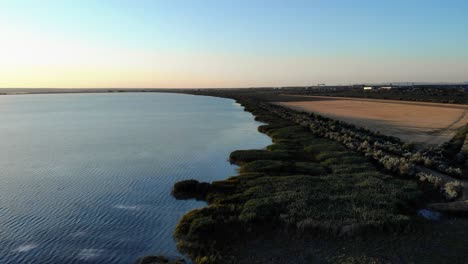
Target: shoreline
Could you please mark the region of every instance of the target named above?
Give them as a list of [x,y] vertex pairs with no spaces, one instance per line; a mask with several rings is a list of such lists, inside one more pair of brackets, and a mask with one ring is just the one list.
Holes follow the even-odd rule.
[[[197,194],[199,198],[201,197],[205,197],[205,199],[207,199],[206,196],[207,195],[206,193],[200,196],[200,194],[193,190],[197,189],[197,187],[196,187],[198,183],[195,183],[194,188],[192,185],[192,189],[191,191],[189,187],[188,190],[189,194],[185,193],[186,197],[184,198],[190,197],[190,195],[196,195],[191,197],[197,197]],[[196,263],[218,263],[217,261],[219,261],[216,256],[212,256],[210,257],[204,258],[207,262],[200,262],[200,255],[197,259],[197,257],[194,258]],[[241,174],[232,178],[228,179],[225,181],[223,182],[228,182],[232,179],[237,177],[241,177],[242,175],[242,171],[241,169]],[[256,115],[255,114],[254,112],[254,116],[256,116],[256,120],[259,119],[262,121],[260,117]],[[193,212],[193,211],[187,213],[186,216],[194,213]],[[178,232],[176,228],[176,237]],[[182,218],[181,221],[184,221],[184,218]],[[230,155],[232,156],[235,152],[234,152]],[[210,258],[212,262],[210,262],[207,260],[210,260]],[[208,202],[210,198],[208,198]],[[181,238],[179,235],[179,239]],[[263,120],[264,122],[266,121],[264,120]],[[276,141],[274,140],[273,140],[274,142]],[[245,170],[244,173],[246,173]],[[241,167],[242,169],[242,164]],[[241,101],[240,103],[242,103]],[[214,182],[213,184],[215,184]],[[186,189],[185,191],[187,191]],[[227,261],[226,263],[228,263]],[[235,263],[234,261],[233,263]]]

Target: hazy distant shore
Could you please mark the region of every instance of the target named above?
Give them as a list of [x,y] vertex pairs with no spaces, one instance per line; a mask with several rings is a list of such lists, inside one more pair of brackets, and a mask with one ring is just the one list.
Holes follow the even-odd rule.
[[177,91],[177,89],[158,89],[154,88],[150,89],[143,89],[127,88],[123,89],[109,88],[110,89],[102,88],[95,88],[91,89],[79,88],[23,88],[0,88],[0,95],[7,95],[30,94],[49,94],[72,93],[106,93],[129,92],[160,92]]

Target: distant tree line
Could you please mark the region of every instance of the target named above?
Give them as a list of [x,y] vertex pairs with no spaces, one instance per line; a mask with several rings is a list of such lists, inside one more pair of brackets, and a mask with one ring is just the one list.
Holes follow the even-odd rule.
[[391,89],[380,89],[368,91],[364,90],[361,86],[354,87],[352,86],[348,86],[308,88],[284,89],[283,93],[306,95],[331,96],[377,99],[383,99],[426,102],[461,104],[468,104],[468,84],[466,85],[419,85],[407,87],[395,87]]

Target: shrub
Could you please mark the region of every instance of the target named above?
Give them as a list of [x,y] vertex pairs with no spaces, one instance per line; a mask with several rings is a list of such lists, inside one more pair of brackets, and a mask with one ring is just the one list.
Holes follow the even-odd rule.
[[274,160],[257,160],[245,164],[238,170],[242,173],[246,173],[257,172],[270,174],[268,173],[274,173],[278,174],[285,173],[289,171],[294,167],[293,163],[289,162]]
[[208,183],[201,183],[196,180],[190,179],[192,180],[186,180],[179,182],[177,182],[174,186],[172,191],[172,195],[177,199],[188,199],[193,198],[198,199],[200,200],[205,198],[210,188],[210,184]]
[[434,175],[423,172],[420,172],[416,174],[416,175],[420,181],[425,182],[427,182],[433,184],[434,187],[438,188],[442,187],[442,179],[438,176],[434,176]]
[[261,198],[251,199],[244,203],[243,208],[239,215],[239,220],[246,222],[268,222],[269,224],[273,223],[279,214],[279,209],[273,198],[267,197],[265,198]]
[[443,192],[445,196],[448,200],[452,200],[456,198],[460,195],[462,188],[463,190],[463,185],[458,181],[452,181],[447,183],[446,183],[443,188]]

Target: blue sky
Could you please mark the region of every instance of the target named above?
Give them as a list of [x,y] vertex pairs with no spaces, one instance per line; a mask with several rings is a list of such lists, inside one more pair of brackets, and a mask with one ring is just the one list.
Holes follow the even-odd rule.
[[[4,70],[0,87],[35,87],[223,87],[305,85],[321,82],[341,84],[358,82],[387,81],[468,81],[468,1],[366,1],[292,1],[262,0],[213,1],[203,0],[133,1],[127,0],[39,1],[1,0],[0,5],[0,55],[9,56],[7,60],[0,63],[0,69]],[[79,76],[90,76],[85,83]]]

